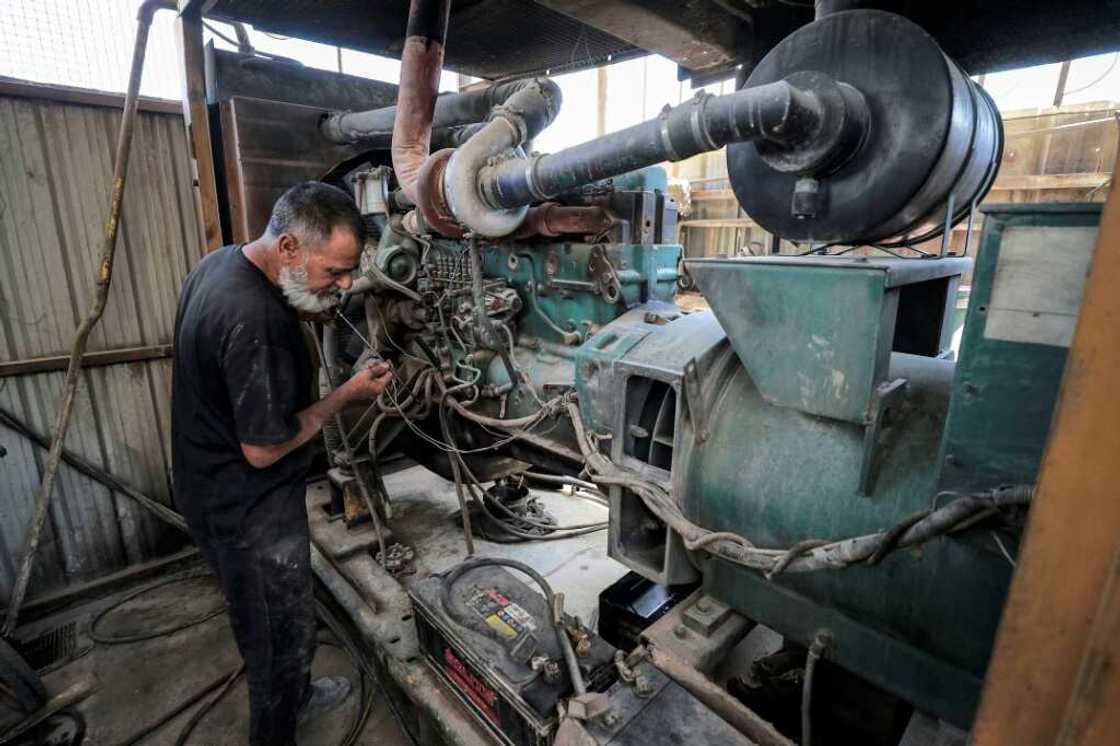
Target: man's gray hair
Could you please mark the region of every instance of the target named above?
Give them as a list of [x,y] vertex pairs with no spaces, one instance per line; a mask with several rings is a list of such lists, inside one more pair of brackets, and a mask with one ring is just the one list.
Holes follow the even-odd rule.
[[334,228],[339,227],[354,235],[360,246],[365,245],[366,233],[362,219],[353,199],[343,190],[322,182],[308,181],[289,188],[274,204],[266,232],[269,237],[276,238],[285,233],[294,234],[306,248],[313,249],[322,242],[328,240]]

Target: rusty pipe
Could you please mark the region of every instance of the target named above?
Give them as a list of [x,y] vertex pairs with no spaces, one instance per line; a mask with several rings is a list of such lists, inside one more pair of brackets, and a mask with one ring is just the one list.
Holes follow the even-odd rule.
[[555,237],[566,234],[597,235],[609,230],[615,221],[604,208],[597,206],[562,206],[556,203],[547,203],[530,208],[524,221],[513,236],[517,238],[527,238],[533,236]]
[[774,726],[734,697],[726,690],[685,661],[656,645],[647,647],[651,662],[664,673],[679,684],[720,717],[760,746],[796,746],[793,742],[781,734]]
[[444,55],[444,46],[450,9],[450,0],[411,0],[403,51],[398,96],[391,146],[391,154],[394,171],[403,192],[411,201],[416,202],[416,181],[421,167],[429,155],[433,119]]
[[138,98],[151,22],[155,12],[162,9],[176,9],[175,3],[168,0],[147,0],[138,9],[138,22],[129,79],[117,141],[108,215],[104,227],[94,298],[87,315],[76,330],[56,418],[54,433],[36,500],[35,512],[30,525],[20,566],[12,592],[3,632],[9,637],[15,631],[47,515],[54,482],[62,456],[63,446],[72,413],[84,352],[89,335],[100,319],[106,306],[113,273],[113,266],[122,210],[122,202],[137,112]]

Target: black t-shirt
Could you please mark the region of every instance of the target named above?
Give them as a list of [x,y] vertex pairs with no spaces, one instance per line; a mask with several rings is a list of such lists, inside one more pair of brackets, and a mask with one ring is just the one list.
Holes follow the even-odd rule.
[[246,462],[240,444],[274,445],[286,442],[300,431],[297,413],[311,404],[312,365],[296,313],[265,275],[244,256],[240,246],[227,246],[204,257],[186,278],[179,302],[175,327],[172,390],[172,442],[173,482],[176,503],[194,530],[221,541],[238,541],[255,521],[306,521],[305,482],[311,455],[307,445],[292,452],[271,466],[260,470]]

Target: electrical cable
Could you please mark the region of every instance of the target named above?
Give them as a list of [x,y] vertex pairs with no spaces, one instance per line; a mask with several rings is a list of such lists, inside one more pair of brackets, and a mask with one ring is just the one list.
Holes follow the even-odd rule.
[[612,462],[592,447],[577,403],[568,403],[568,413],[592,480],[602,484],[625,487],[634,493],[656,517],[681,536],[686,548],[695,549],[702,545],[705,551],[728,561],[766,573],[769,579],[781,572],[801,572],[843,568],[875,558],[883,558],[879,550],[885,546],[889,551],[926,542],[939,536],[959,531],[993,514],[989,512],[1004,508],[1025,508],[1031,504],[1034,490],[1033,485],[1017,485],[995,488],[986,492],[966,494],[939,508],[935,507],[916,516],[910,516],[892,530],[837,540],[805,540],[788,549],[760,549],[741,536],[712,538],[711,532],[693,523],[684,516],[677,502],[663,488]]
[[168,629],[136,634],[112,636],[98,631],[98,626],[106,616],[126,603],[161,587],[193,579],[212,576],[210,572],[203,570],[194,570],[177,574],[139,589],[129,594],[103,609],[94,617],[89,626],[88,635],[94,642],[107,645],[115,645],[133,643],[167,636],[207,621],[225,613],[226,607],[224,602],[217,607]]
[[572,486],[594,491],[599,492],[599,487],[592,482],[564,475],[556,475],[527,471],[522,474],[528,479],[540,481],[548,483]]
[[183,701],[172,710],[164,714],[156,721],[145,726],[122,742],[118,746],[133,746],[142,741],[150,735],[163,727],[172,720],[204,698],[209,694],[223,685],[233,672],[226,672],[221,675]]
[[1110,75],[1117,65],[1120,60],[1120,52],[1114,53],[1114,55],[1111,63],[1104,73],[1090,83],[1072,90],[1066,90],[1062,92],[1063,97],[1075,93],[1082,92],[1097,85]]
[[[216,690],[216,694],[193,713],[175,741],[176,746],[183,746],[202,720],[229,692],[234,684],[246,671],[244,663],[208,683],[154,722],[145,726],[122,742],[119,746],[134,746],[165,726],[187,710]],[[372,708],[373,691],[366,692],[365,678],[370,675],[369,669],[354,643],[321,603],[316,600],[318,616],[340,641],[360,677],[361,705],[340,746],[352,746],[357,743]],[[94,626],[109,612],[142,594],[173,583],[213,575],[207,571],[194,570],[171,577],[145,587],[120,599],[97,615],[90,626],[90,637],[104,644],[122,644],[168,636],[216,616],[212,613],[168,629],[149,634],[114,637],[94,634]],[[408,732],[402,715],[391,701],[378,679],[378,685],[390,707],[399,726],[416,743]],[[218,613],[226,611],[223,604]]]
[[[380,516],[373,501],[366,481],[359,476],[357,480],[359,491],[366,505],[371,522],[374,528],[382,561],[388,557],[384,535]],[[348,463],[357,471],[355,455],[339,412],[335,412],[333,416]],[[322,367],[326,373],[329,385],[333,391],[337,388],[330,374],[330,368],[321,343],[315,329],[311,328],[311,336]],[[369,348],[369,343],[358,332],[359,336]]]
[[[406,726],[406,719],[381,678],[376,668],[369,665],[353,637],[326,604],[317,599],[315,600],[318,617],[349,652],[352,660],[359,669],[368,679],[373,681],[401,730],[413,746],[421,746],[416,738]],[[361,728],[357,730],[355,738],[360,735]],[[370,696],[370,705],[372,705],[372,690]]]
[[221,701],[230,690],[232,686],[244,673],[247,666],[243,663],[227,675],[223,683],[215,695],[194,712],[177,737],[174,746],[184,746],[192,733],[197,726],[219,701]]
[[[516,515],[498,500],[489,494],[462,457],[457,448],[455,452],[448,452],[448,457],[452,464],[452,471],[456,479],[458,494],[461,488],[458,482],[462,480],[462,473],[468,477],[465,487],[487,518],[501,527],[505,531],[526,540],[545,541],[566,539],[603,530],[609,526],[609,522],[571,526],[560,526],[544,524],[525,517]],[[524,529],[492,514],[486,504],[487,498],[517,521],[535,527],[547,530],[551,533],[542,535]],[[444,436],[450,443],[454,444],[454,439],[445,416],[446,408],[440,407],[440,421]]]
[[820,630],[816,634],[808,650],[803,678],[801,712],[801,746],[811,746],[811,719],[813,686],[817,664],[825,651],[831,643],[831,634],[826,630]]

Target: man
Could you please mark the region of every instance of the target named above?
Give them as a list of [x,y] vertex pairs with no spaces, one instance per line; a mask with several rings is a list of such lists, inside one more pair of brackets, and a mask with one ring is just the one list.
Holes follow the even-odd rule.
[[314,181],[292,187],[276,201],[266,232],[252,243],[225,247],[205,257],[189,274],[183,287],[176,317],[172,390],[173,481],[176,502],[185,515],[191,534],[223,586],[236,643],[246,664],[250,698],[250,743],[254,746],[292,746],[297,723],[339,704],[351,690],[346,678],[309,680],[316,633],[304,492],[311,454],[305,444],[320,430],[325,421],[352,399],[377,397],[392,377],[385,363],[363,369],[326,398],[312,403],[312,363],[299,318],[320,317],[338,305],[340,292],[351,287],[351,272],[358,264],[366,233],[354,202],[342,190]]

